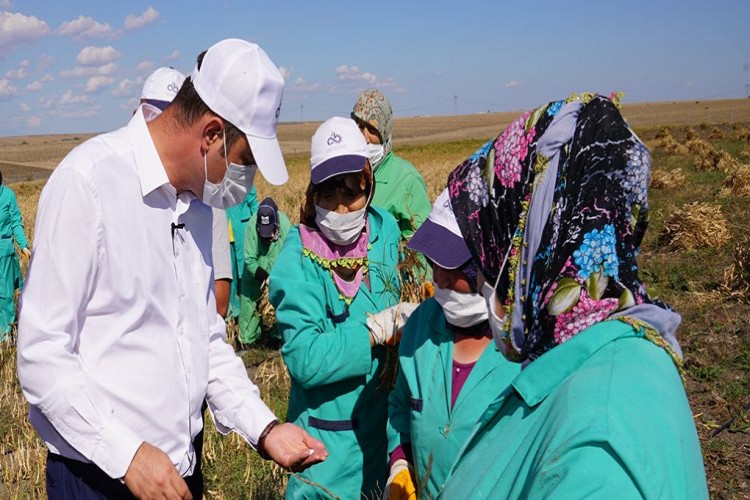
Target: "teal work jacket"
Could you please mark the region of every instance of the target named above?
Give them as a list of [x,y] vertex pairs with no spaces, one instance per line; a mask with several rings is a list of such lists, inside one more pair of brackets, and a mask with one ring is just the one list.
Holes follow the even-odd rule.
[[427,217],[431,210],[431,204],[424,180],[414,165],[390,152],[375,172],[376,187],[373,196],[372,205],[386,209],[396,219],[403,238],[408,239]]
[[[325,462],[313,466],[300,474],[305,478],[321,485],[341,498],[361,498],[362,493],[371,498],[375,491],[383,489],[388,472],[388,442],[396,443],[395,433],[387,431],[387,414],[388,392],[378,388],[385,358],[385,347],[370,348],[370,333],[366,325],[366,314],[378,312],[398,302],[400,291],[397,273],[399,230],[393,218],[385,211],[371,207],[368,211],[370,230],[368,257],[370,289],[363,282],[348,308],[339,294],[330,272],[308,255],[304,255],[298,225],[290,231],[270,276],[270,299],[276,310],[277,326],[285,341],[281,353],[292,379],[287,419],[303,428],[326,445],[329,455]],[[306,484],[291,476],[287,488],[286,498],[327,498],[322,490]]]
[[699,499],[708,498],[705,474],[697,432],[678,371],[666,351],[643,337],[642,333],[622,321],[610,320],[593,325],[564,343],[555,347],[529,364],[487,409],[453,468],[440,498],[473,498],[662,498]]
[[232,273],[232,280],[230,288],[230,299],[227,317],[237,317],[240,313],[240,302],[242,278],[244,258],[244,244],[246,227],[252,215],[256,213],[259,205],[256,192],[255,186],[252,186],[244,200],[238,204],[226,209],[227,216],[230,227],[230,238]]
[[427,299],[411,316],[404,330],[399,350],[399,373],[396,386],[389,399],[389,418],[392,426],[400,435],[402,444],[410,443],[417,481],[421,484],[426,477],[425,489],[422,493],[423,498],[436,498],[442,488],[452,465],[479,418],[497,393],[503,390],[520,371],[521,365],[509,361],[490,343],[477,361],[458,395],[455,405],[451,408],[454,335],[449,328],[439,304],[433,299]]

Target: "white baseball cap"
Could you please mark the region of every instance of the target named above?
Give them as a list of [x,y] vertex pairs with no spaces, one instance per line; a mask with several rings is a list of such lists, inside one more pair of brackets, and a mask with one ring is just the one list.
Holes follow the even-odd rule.
[[183,83],[186,77],[182,73],[171,67],[160,67],[153,72],[144,82],[140,99],[153,105],[163,111],[172,101],[177,94]]
[[258,167],[266,180],[275,185],[284,184],[288,179],[288,174],[278,142],[276,132],[284,86],[284,80],[278,69],[263,50],[256,44],[238,39],[226,39],[212,46],[205,54],[199,69],[197,64],[191,76],[196,92],[210,109],[245,133]]
[[407,248],[421,253],[444,269],[455,269],[460,267],[472,257],[470,251],[464,240],[450,202],[449,192],[446,188],[437,198],[428,217],[413,235],[407,244]]
[[359,172],[363,170],[365,164],[369,157],[367,143],[357,124],[351,118],[332,117],[319,126],[312,138],[311,149],[311,180],[313,184],[319,184],[332,177],[341,174]]

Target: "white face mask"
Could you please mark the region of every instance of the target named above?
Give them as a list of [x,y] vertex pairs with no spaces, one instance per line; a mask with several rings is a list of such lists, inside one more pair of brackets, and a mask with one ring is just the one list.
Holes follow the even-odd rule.
[[464,293],[453,290],[441,288],[434,282],[434,297],[441,307],[448,323],[457,327],[466,328],[474,326],[488,319],[488,314],[484,298],[480,294],[474,293]]
[[501,320],[497,314],[497,306],[496,291],[489,283],[485,282],[482,287],[483,305],[488,313],[488,321],[497,348],[505,355],[507,354],[507,344],[504,340],[508,335],[505,330],[505,326],[507,322],[507,314]]
[[384,157],[384,146],[381,144],[368,144],[368,151],[370,162],[374,173],[381,164]]
[[255,174],[257,169],[256,165],[245,166],[234,163],[227,163],[227,158],[228,154],[226,146],[225,131],[223,136],[224,144],[224,155],[226,167],[226,171],[221,183],[217,184],[210,182],[207,177],[207,152],[204,156],[204,167],[205,177],[203,195],[202,199],[204,203],[216,208],[223,209],[233,206],[244,200],[253,184]]
[[315,206],[316,214],[316,222],[322,234],[330,241],[338,245],[345,246],[353,243],[359,236],[365,226],[366,220],[366,211],[367,205],[361,209],[342,214],[322,208],[316,204]]

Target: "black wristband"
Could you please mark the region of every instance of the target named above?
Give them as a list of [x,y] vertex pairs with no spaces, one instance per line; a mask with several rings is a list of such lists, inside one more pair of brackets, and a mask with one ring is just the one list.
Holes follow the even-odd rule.
[[257,451],[260,457],[266,460],[271,459],[265,449],[265,440],[268,435],[276,426],[280,425],[280,423],[277,419],[273,419],[265,428],[260,435],[258,440]]
[[257,281],[262,283],[264,281],[269,277],[269,274],[263,268],[259,266],[256,270],[254,277]]

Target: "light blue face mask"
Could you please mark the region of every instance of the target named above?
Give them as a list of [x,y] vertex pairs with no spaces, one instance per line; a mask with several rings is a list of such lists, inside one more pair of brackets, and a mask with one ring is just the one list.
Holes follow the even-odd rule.
[[246,166],[227,162],[228,152],[227,153],[225,131],[223,131],[224,152],[224,156],[226,167],[226,171],[221,183],[216,184],[209,181],[207,175],[207,153],[204,154],[204,169],[205,177],[202,201],[208,205],[216,208],[223,209],[233,206],[244,200],[253,184],[255,174],[257,169],[257,165],[252,165]]

